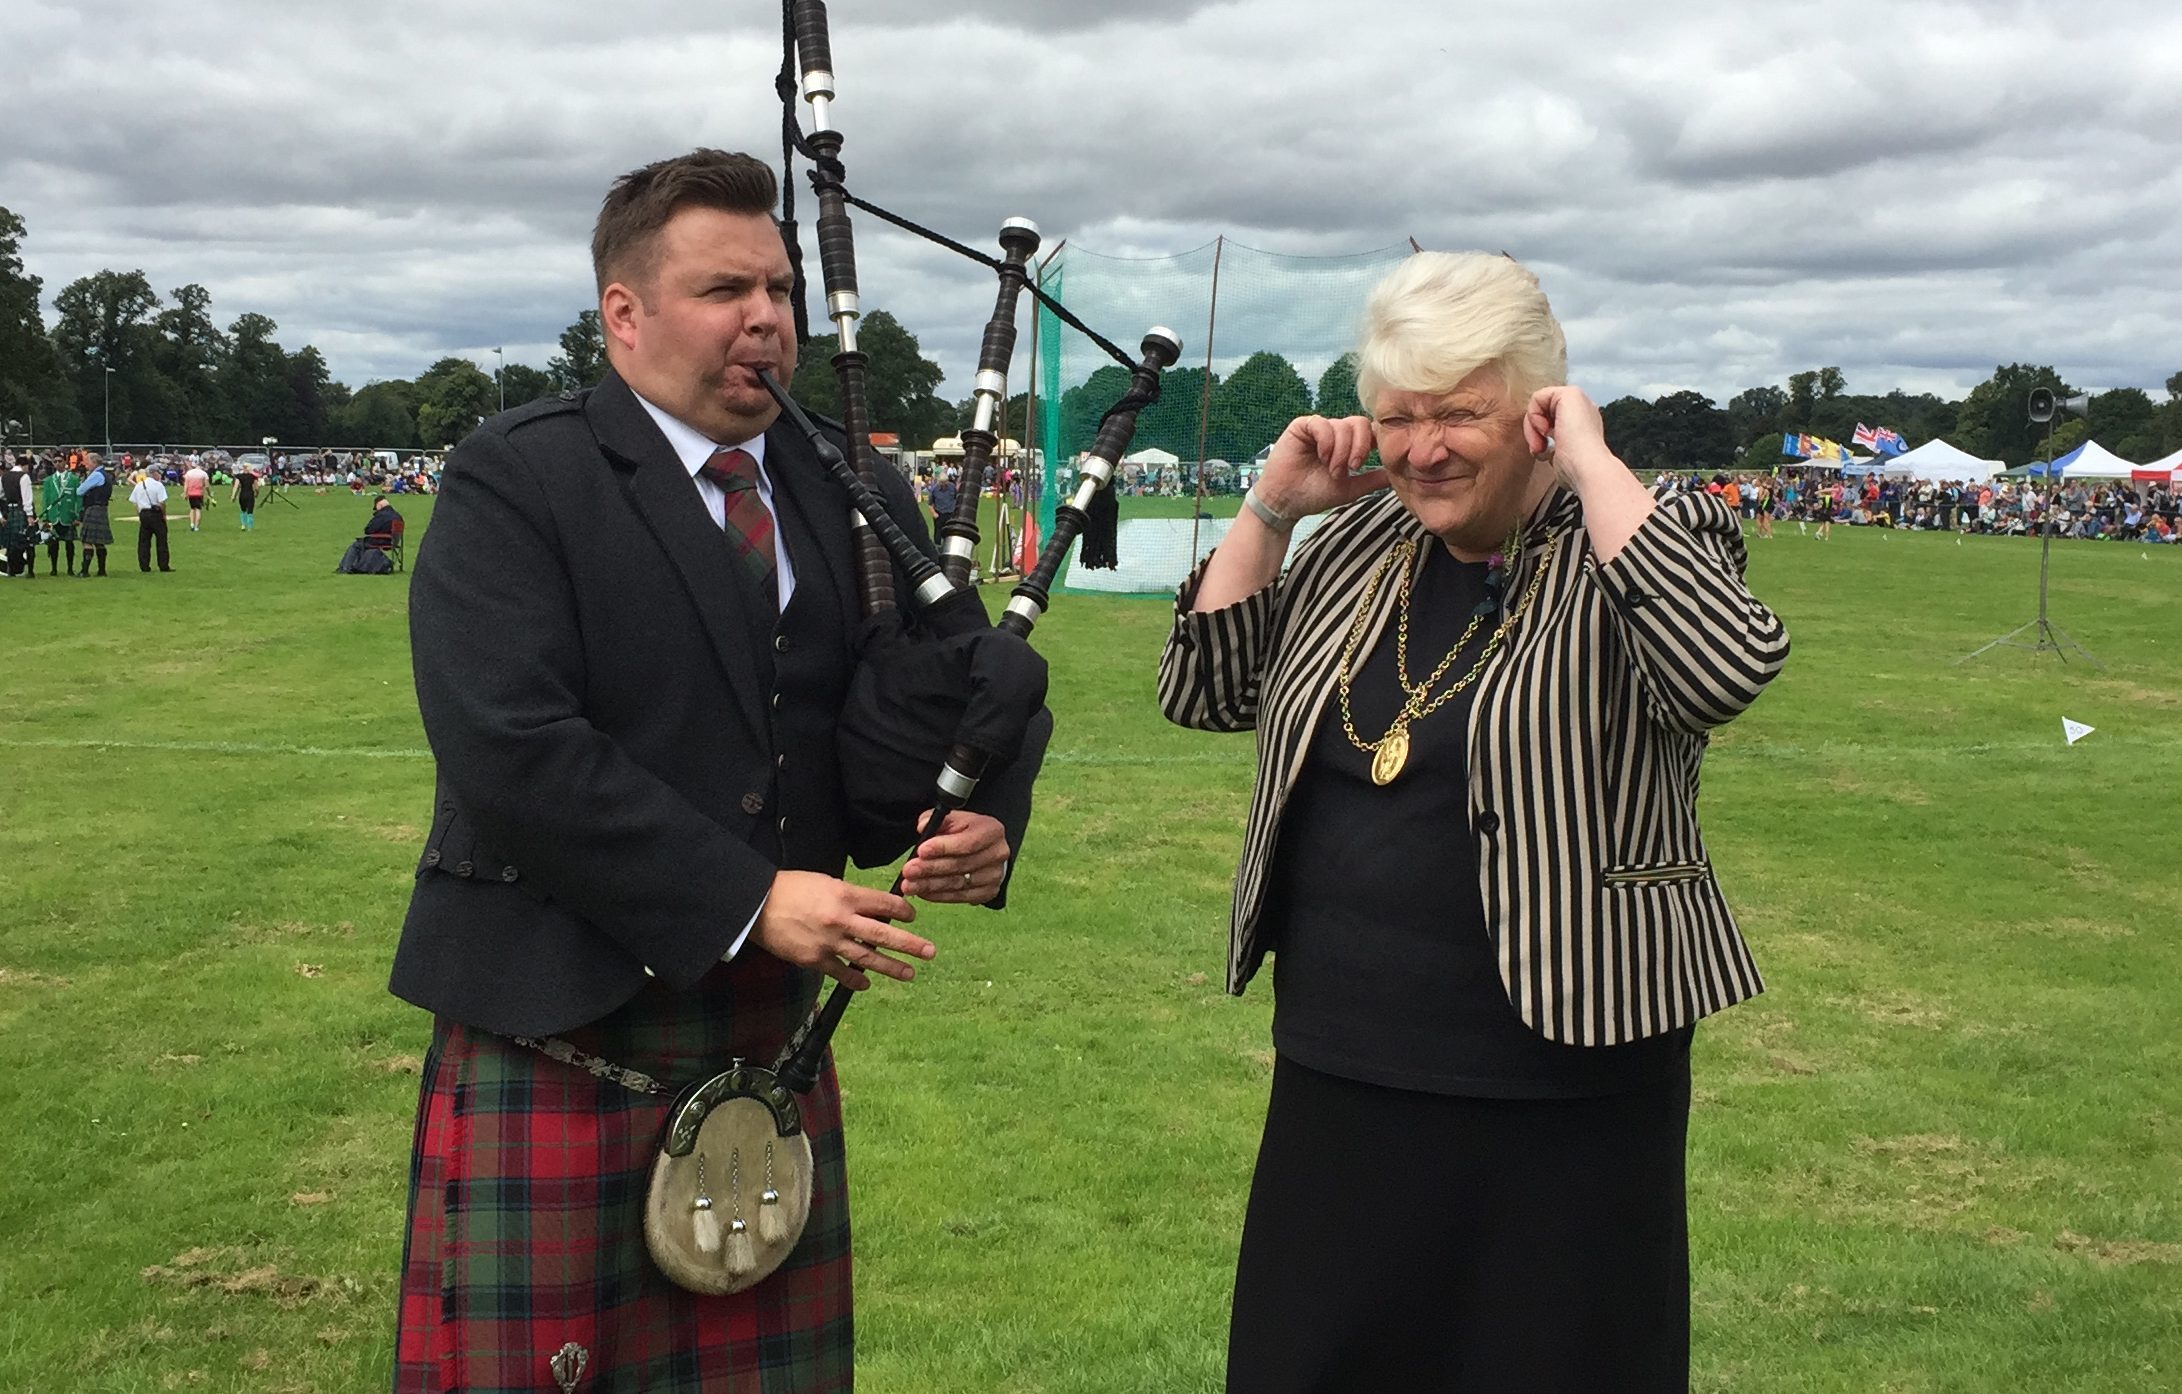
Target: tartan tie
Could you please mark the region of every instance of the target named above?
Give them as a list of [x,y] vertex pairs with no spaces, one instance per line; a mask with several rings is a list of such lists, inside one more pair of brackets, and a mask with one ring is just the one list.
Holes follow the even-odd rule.
[[774,518],[765,505],[757,489],[757,461],[742,449],[722,448],[700,467],[700,472],[725,492],[725,531],[730,546],[755,583],[768,605],[778,606],[777,562]]

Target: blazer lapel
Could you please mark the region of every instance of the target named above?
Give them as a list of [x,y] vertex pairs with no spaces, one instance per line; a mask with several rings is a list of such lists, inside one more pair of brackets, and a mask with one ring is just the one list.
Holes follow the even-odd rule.
[[759,748],[770,749],[770,728],[763,697],[771,679],[770,652],[765,642],[774,622],[770,606],[761,611],[752,581],[735,562],[720,529],[711,519],[695,484],[633,391],[615,373],[609,373],[589,397],[585,410],[593,434],[615,468],[622,473],[626,492],[636,513],[674,565],[690,595],[743,718]]

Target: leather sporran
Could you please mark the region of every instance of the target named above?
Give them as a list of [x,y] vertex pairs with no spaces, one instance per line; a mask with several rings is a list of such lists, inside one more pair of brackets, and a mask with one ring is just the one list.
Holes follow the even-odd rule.
[[644,1228],[648,1249],[660,1270],[680,1287],[706,1295],[729,1295],[755,1286],[779,1268],[799,1242],[810,1211],[813,1174],[812,1152],[794,1095],[772,1070],[736,1062],[729,1070],[689,1088],[671,1109],[646,1198]]

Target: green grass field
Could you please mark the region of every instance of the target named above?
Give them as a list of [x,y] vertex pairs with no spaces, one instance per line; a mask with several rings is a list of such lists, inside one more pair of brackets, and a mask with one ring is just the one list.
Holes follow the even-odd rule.
[[[2182,973],[2175,838],[2182,833],[2182,551],[2071,543],[2054,548],[2055,617],[2107,664],[2103,672],[2007,650],[1958,668],[1953,659],[2034,613],[2035,545],[1841,530],[1823,545],[1789,530],[1753,547],[1752,584],[1787,617],[1796,654],[1758,708],[1716,739],[1703,809],[1719,873],[1770,978],[1769,994],[1700,1028],[1691,1151],[1697,1388],[1746,1391],[2139,1391],[2182,1388]],[[110,578],[0,581],[0,1391],[373,1391],[387,1380],[407,1148],[427,1020],[383,988],[432,786],[405,657],[404,580],[330,574],[367,510],[355,499],[300,495],[243,535],[224,506],[199,536],[176,531],[176,574],[142,576],[119,548]],[[1220,1380],[1230,1268],[1269,1075],[1267,992],[1232,1001],[1219,990],[1227,897],[1250,774],[1249,742],[1167,728],[1150,695],[1165,605],[1065,596],[1041,629],[1060,725],[1009,913],[932,910],[919,920],[942,954],[911,988],[885,982],[848,1018],[840,1043],[856,1204],[862,1388],[937,1394],[1215,1390]],[[2063,715],[2098,729],[2066,748]]]

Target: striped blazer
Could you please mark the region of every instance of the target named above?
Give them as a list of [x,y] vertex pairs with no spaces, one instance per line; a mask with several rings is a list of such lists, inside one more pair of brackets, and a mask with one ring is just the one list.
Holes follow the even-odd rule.
[[[1505,589],[1513,601],[1545,567],[1536,598],[1477,680],[1469,727],[1470,815],[1484,908],[1504,986],[1524,1021],[1547,1038],[1567,1044],[1614,1045],[1679,1028],[1763,990],[1755,964],[1714,879],[1696,817],[1700,764],[1710,730],[1742,712],[1780,668],[1790,647],[1783,624],[1745,588],[1741,526],[1727,507],[1700,492],[1664,501],[1617,556],[1602,566],[1591,553],[1577,496],[1562,487],[1543,502]],[[1258,732],[1256,777],[1233,899],[1227,989],[1239,995],[1263,961],[1262,899],[1286,801],[1334,693],[1341,651],[1368,577],[1401,538],[1430,539],[1391,491],[1340,509],[1299,548],[1284,578],[1216,613],[1189,612],[1202,569],[1184,585],[1158,677],[1159,704],[1170,721],[1202,730]],[[1397,585],[1381,586],[1357,652],[1369,653],[1395,612]]]

